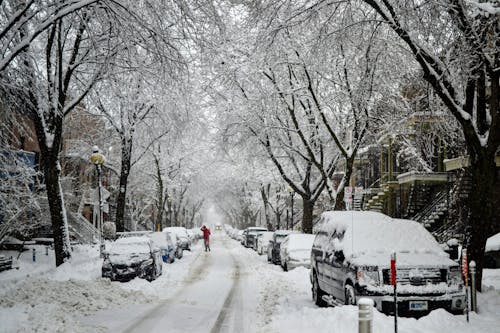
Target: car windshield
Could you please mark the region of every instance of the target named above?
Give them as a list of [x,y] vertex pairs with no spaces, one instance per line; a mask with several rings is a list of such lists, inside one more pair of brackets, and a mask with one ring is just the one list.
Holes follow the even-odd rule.
[[148,243],[143,242],[145,243],[115,243],[111,248],[109,252],[111,255],[130,254],[146,254],[150,252],[150,249]]
[[276,241],[277,243],[281,243],[286,237],[287,235],[282,234],[278,234],[277,236],[276,234]]
[[250,229],[248,232],[249,235],[256,235],[260,234],[266,230],[252,229]]

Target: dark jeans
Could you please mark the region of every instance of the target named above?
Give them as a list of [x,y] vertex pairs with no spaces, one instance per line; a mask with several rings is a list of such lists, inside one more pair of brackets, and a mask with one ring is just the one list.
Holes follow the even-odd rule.
[[209,240],[210,239],[204,239],[205,249],[205,251],[210,251]]

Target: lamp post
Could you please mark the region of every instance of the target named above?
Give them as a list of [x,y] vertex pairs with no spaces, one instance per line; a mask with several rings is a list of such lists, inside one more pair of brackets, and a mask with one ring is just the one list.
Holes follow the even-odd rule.
[[291,226],[293,229],[294,221],[294,197],[295,193],[293,189],[290,187],[288,187],[288,192],[290,193],[291,201]]
[[169,215],[169,222],[171,228],[172,225],[172,211],[171,207],[172,201],[172,197],[169,196],[167,199]]
[[99,148],[96,146],[92,146],[92,153],[90,157],[90,161],[96,166],[96,170],[98,181],[98,194],[99,210],[98,225],[98,229],[100,233],[100,255],[102,258],[105,247],[103,235],[103,224],[102,222],[103,218],[102,213],[103,215],[103,205],[101,191],[102,193],[102,187],[101,176],[102,166],[105,161],[104,155],[99,152]]

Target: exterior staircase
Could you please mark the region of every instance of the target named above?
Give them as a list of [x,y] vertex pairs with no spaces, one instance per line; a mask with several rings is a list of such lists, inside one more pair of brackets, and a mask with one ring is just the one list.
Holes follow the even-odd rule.
[[431,200],[429,204],[412,217],[412,219],[421,223],[429,230],[434,230],[440,227],[443,223],[444,218],[447,216],[448,210],[448,198],[447,191],[441,191],[436,194]]
[[[100,238],[100,233],[91,223],[80,214],[73,211],[66,206],[66,210],[68,222],[68,228],[72,239],[85,244],[93,244],[98,242]],[[38,200],[40,211],[39,215],[36,219],[50,225],[50,214],[47,196],[41,196]],[[52,237],[51,232],[51,228],[46,228],[38,235],[41,237]]]
[[417,185],[419,184],[412,184],[410,188],[408,202],[407,210],[405,216],[407,218],[412,218],[417,214],[428,204],[429,200],[429,196],[431,193],[431,189],[427,186],[423,184]]
[[383,186],[377,194],[369,199],[366,205],[366,210],[368,210],[378,212],[383,212],[383,211],[385,200],[389,192],[389,186],[385,185],[383,185]]
[[358,211],[364,210],[363,209],[363,201],[365,193],[364,192],[366,191],[358,191],[354,193],[353,202],[353,210]]

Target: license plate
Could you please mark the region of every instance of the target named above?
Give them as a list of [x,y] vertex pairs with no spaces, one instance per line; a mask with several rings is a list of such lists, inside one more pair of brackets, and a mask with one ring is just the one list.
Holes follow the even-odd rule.
[[426,301],[410,301],[409,304],[409,310],[414,311],[424,311],[428,310],[428,302]]

